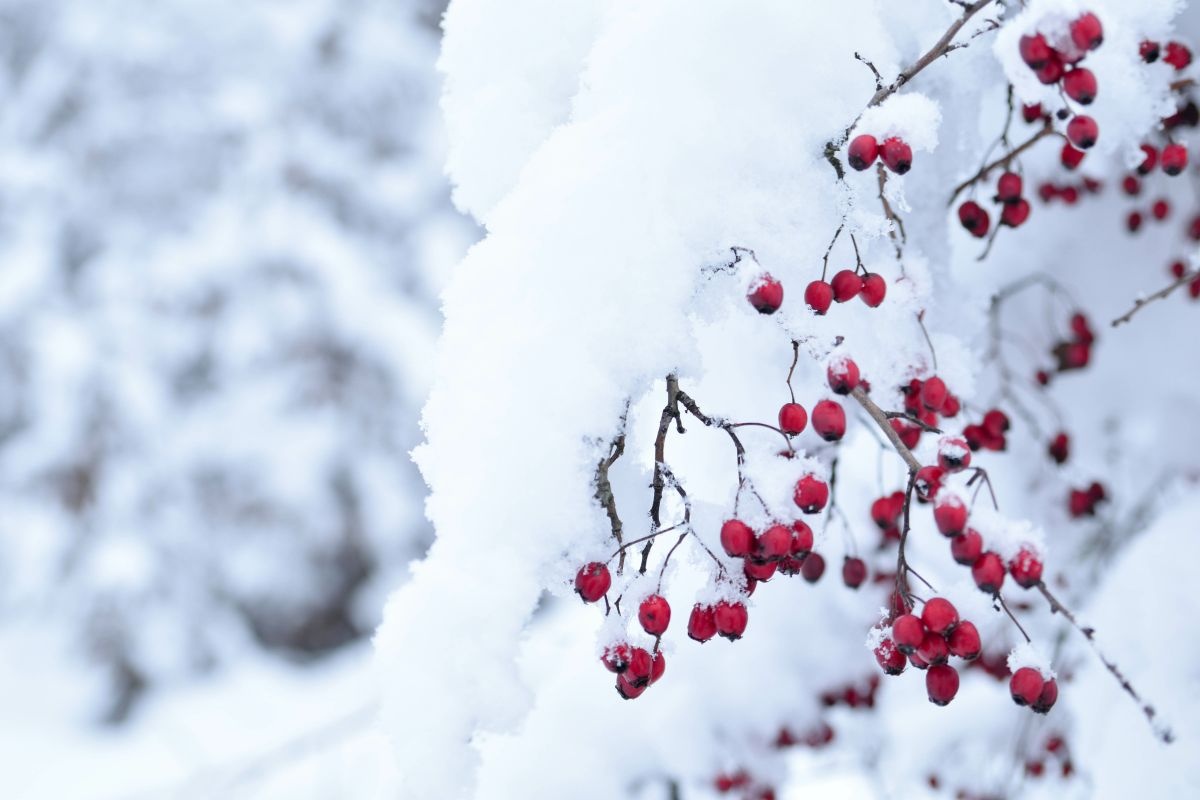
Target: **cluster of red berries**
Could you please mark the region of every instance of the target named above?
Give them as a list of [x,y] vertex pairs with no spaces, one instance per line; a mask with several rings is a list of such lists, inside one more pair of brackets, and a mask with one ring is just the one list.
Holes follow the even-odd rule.
[[913,155],[911,147],[899,137],[892,136],[884,139],[881,143],[871,134],[861,134],[850,141],[847,151],[847,160],[852,168],[859,171],[867,170],[879,157],[887,168],[899,175],[907,173],[911,169]]
[[[812,553],[814,537],[811,527],[803,520],[797,519],[789,525],[774,523],[757,535],[750,526],[738,519],[729,519],[722,525],[720,533],[721,546],[730,557],[743,560],[743,570],[750,592],[759,581],[767,582],[778,572],[791,576],[800,574],[811,582],[818,580],[824,572],[824,561],[818,554]],[[692,619],[698,626],[689,625],[689,635],[698,641],[705,641],[717,632],[729,639],[738,639],[745,627],[744,613],[736,630],[721,624],[720,605],[713,607],[714,624],[711,628],[706,623],[709,607],[696,606]],[[795,500],[806,513],[818,513],[828,500],[829,489],[826,483],[812,475],[804,475],[796,485]],[[806,571],[803,567],[815,554],[818,558],[813,562],[815,566]]]
[[1025,764],[1025,775],[1035,779],[1040,778],[1047,773],[1047,761],[1056,761],[1059,765],[1059,771],[1063,778],[1069,778],[1074,772],[1074,767],[1066,741],[1061,735],[1055,734],[1049,737],[1041,748],[1044,754],[1037,757],[1030,757]]
[[1086,315],[1077,311],[1071,317],[1069,322],[1070,336],[1054,344],[1051,351],[1056,363],[1055,367],[1058,373],[1068,372],[1084,368],[1090,363],[1092,348],[1096,339],[1095,334]]
[[874,648],[875,658],[886,675],[900,675],[910,663],[915,667],[926,671],[926,688],[931,702],[943,706],[953,699],[959,688],[958,671],[947,663],[952,655],[968,662],[978,657],[981,651],[981,643],[977,627],[968,620],[961,620],[953,604],[941,597],[934,597],[925,603],[920,616],[906,612],[892,619],[890,635],[884,635]]
[[721,773],[714,779],[713,784],[715,791],[719,794],[727,794],[737,791],[741,800],[776,800],[777,794],[772,786],[757,783],[746,770],[739,770],[731,774]]
[[984,542],[981,535],[967,525],[969,514],[965,504],[955,493],[941,492],[935,500],[933,514],[935,523],[939,531],[950,540],[951,555],[957,563],[970,567],[973,579],[979,589],[989,594],[996,594],[1002,586],[1007,572],[1020,587],[1032,588],[1041,582],[1044,567],[1040,557],[1031,545],[1024,545],[1006,564],[999,554],[993,551],[984,550]]
[[1142,42],[1139,47],[1139,54],[1146,63],[1155,63],[1161,57],[1164,62],[1171,65],[1177,71],[1181,71],[1190,65],[1192,61],[1192,54],[1190,49],[1185,45],[1177,41],[1170,41],[1166,43],[1165,47],[1154,41],[1147,40]]
[[1097,194],[1102,190],[1103,184],[1099,181],[1089,177],[1083,177],[1078,184],[1046,182],[1041,183],[1038,187],[1037,193],[1042,202],[1048,204],[1055,201],[1061,201],[1068,206],[1074,205],[1086,194]]
[[[951,418],[957,416],[961,409],[961,404],[957,396],[949,391],[943,379],[935,375],[923,380],[914,378],[906,385],[900,388],[906,413],[926,426],[933,428],[937,427],[941,417]],[[892,418],[889,423],[901,440],[909,450],[917,446],[923,430],[922,426],[900,418]]]
[[1010,680],[1010,693],[1015,703],[1020,706],[1029,706],[1035,713],[1044,714],[1052,708],[1058,698],[1058,688],[1055,678],[1044,674],[1034,667],[1027,666],[1016,669]]
[[[1000,224],[1015,228],[1023,224],[1029,217],[1031,210],[1030,202],[1022,196],[1023,188],[1023,180],[1019,174],[1007,171],[998,178],[996,194],[993,199],[1000,204]],[[984,238],[990,230],[990,217],[986,209],[974,200],[969,200],[961,204],[958,210],[959,219],[964,228],[975,237]]]
[[1079,518],[1095,515],[1098,505],[1108,499],[1107,492],[1104,486],[1098,482],[1094,482],[1084,489],[1070,489],[1068,497],[1068,510],[1071,518]]
[[[1179,280],[1183,278],[1188,272],[1188,268],[1184,261],[1178,260],[1171,263],[1169,268],[1169,272],[1174,279]],[[1200,299],[1200,275],[1189,282],[1187,286],[1187,294],[1193,300]]]
[[[1094,73],[1079,64],[1091,50],[1097,49],[1103,43],[1103,30],[1101,22],[1095,14],[1088,12],[1073,20],[1066,32],[1058,32],[1052,37],[1057,46],[1053,46],[1043,33],[1022,36],[1019,42],[1020,57],[1035,73],[1042,84],[1059,84],[1067,97],[1081,105],[1090,105],[1096,97],[1098,88]],[[1063,163],[1074,169],[1083,158],[1083,152],[1091,148],[1098,140],[1099,128],[1094,118],[1083,114],[1075,114],[1069,121],[1065,129],[1068,142],[1064,144]]]
[[[639,620],[644,630],[656,639],[652,651],[623,642],[606,647],[601,659],[605,667],[616,676],[616,687],[622,698],[631,699],[640,696],[648,686],[658,681],[665,671],[665,656],[659,651],[658,644],[669,623],[671,611],[666,599],[657,594],[653,594],[643,600],[639,607]],[[612,584],[611,574],[606,565],[600,562],[591,562],[579,568],[574,581],[575,590],[585,602],[592,603],[604,598]]]
[[844,303],[858,297],[868,306],[873,308],[881,305],[886,296],[887,288],[886,281],[881,275],[863,270],[861,274],[857,269],[844,269],[837,272],[829,282],[822,279],[815,280],[808,284],[804,293],[805,302],[816,315],[823,315],[827,313],[833,302]]

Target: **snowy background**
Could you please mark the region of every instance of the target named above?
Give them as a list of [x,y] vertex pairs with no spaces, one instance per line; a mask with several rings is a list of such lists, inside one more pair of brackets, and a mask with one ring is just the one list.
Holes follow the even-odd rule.
[[[1107,322],[1170,280],[1168,263],[1193,257],[1198,176],[1150,175],[1136,200],[1116,189],[1159,118],[1174,109],[1173,71],[1137,59],[1141,39],[1197,41],[1200,12],[1170,0],[1033,0],[985,9],[962,33],[969,42],[860,121],[863,129],[903,135],[915,148],[913,171],[887,188],[908,235],[898,263],[871,170],[836,186],[822,148],[862,111],[875,85],[857,50],[889,79],[933,42],[963,10],[951,2],[453,0],[425,0],[0,0],[0,797],[33,800],[156,798],[714,798],[716,777],[744,772],[783,797],[1183,797],[1200,795],[1200,602],[1192,588],[1200,550],[1200,379],[1195,351],[1200,305],[1177,293],[1115,330]],[[882,402],[930,357],[914,311],[923,309],[939,370],[973,416],[998,404],[1014,418],[1006,453],[980,452],[1004,511],[982,527],[1035,531],[1052,577],[1177,736],[1165,747],[1076,633],[1013,585],[1004,590],[1061,681],[1060,703],[1043,719],[1011,704],[1006,685],[972,669],[950,707],[930,706],[919,671],[884,679],[869,709],[822,701],[881,674],[865,642],[887,594],[874,580],[855,593],[839,580],[843,555],[862,555],[874,575],[896,566],[866,511],[874,498],[904,485],[903,466],[858,413],[836,452],[807,431],[796,443],[823,475],[837,452],[840,523],[813,525],[829,569],[818,584],[778,577],[753,595],[746,638],[696,645],[682,631],[694,600],[715,597],[704,552],[683,547],[664,575],[674,613],[663,680],[634,702],[621,701],[596,656],[624,627],[570,592],[578,564],[610,555],[609,522],[593,499],[592,472],[625,418],[626,454],[611,473],[628,540],[652,530],[645,513],[665,374],[674,371],[708,414],[773,422],[792,355],[788,337],[843,337]],[[1000,233],[986,262],[944,203],[1003,126],[1007,82],[1022,100],[1058,104],[1017,58],[1016,37],[1089,9],[1105,20],[1105,45],[1086,60],[1099,79],[1100,142],[1077,174],[1063,171],[1054,139],[1022,157],[1028,195],[1043,181],[1106,184],[1074,205],[1036,201],[1029,224]],[[691,497],[698,534],[711,543],[734,498],[729,441],[690,418],[667,457]],[[843,218],[859,237],[865,263],[890,281],[883,307],[846,304],[814,319],[800,297]],[[949,554],[925,510],[916,518],[908,557],[980,627],[987,656],[1001,661],[1018,639]],[[1078,307],[1099,331],[1091,365],[1040,390],[1030,380]],[[719,268],[732,244],[750,246],[788,294],[769,323],[743,299],[751,274]],[[746,432],[750,469],[769,500],[788,504],[797,464],[777,457],[779,439]],[[1028,290],[1004,308],[998,361],[987,311],[992,293],[1033,272],[1053,276],[1071,298]],[[1093,519],[1068,518],[1067,491],[1100,480],[1112,496]],[[825,396],[824,364],[804,353],[793,384],[806,407]],[[1162,197],[1173,211],[1131,236],[1125,215]],[[1045,457],[1050,434],[1069,430],[1072,456],[1061,468]],[[821,746],[775,747],[781,730],[798,739],[834,732]],[[854,263],[843,237],[830,265]],[[1198,161],[1198,133],[1175,131]],[[1018,107],[1012,141],[1029,136]],[[654,588],[633,579],[630,598]]]

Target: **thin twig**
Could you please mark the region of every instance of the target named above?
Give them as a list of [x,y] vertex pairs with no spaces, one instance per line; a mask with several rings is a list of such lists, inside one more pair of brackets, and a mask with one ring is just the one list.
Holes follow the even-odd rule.
[[1129,321],[1141,308],[1157,300],[1164,299],[1180,287],[1194,280],[1200,280],[1200,268],[1185,274],[1177,280],[1166,287],[1144,298],[1136,299],[1132,308],[1121,316],[1113,320],[1111,324],[1114,328]]

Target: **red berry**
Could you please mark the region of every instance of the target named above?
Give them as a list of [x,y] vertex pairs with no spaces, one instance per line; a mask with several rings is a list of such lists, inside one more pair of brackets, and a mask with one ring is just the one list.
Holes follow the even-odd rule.
[[1049,456],[1058,464],[1063,464],[1068,460],[1069,454],[1069,439],[1067,434],[1060,431],[1052,440],[1048,448]]
[[891,638],[884,638],[874,650],[874,654],[879,665],[886,674],[894,676],[902,673],[907,665],[907,661],[903,654],[899,652]]
[[746,577],[754,582],[768,582],[775,574],[778,567],[778,562],[755,557],[747,559],[743,562],[743,571]]
[[941,414],[946,417],[955,417],[959,413],[961,405],[959,399],[953,394],[948,392],[945,400],[942,405]]
[[1154,63],[1159,57],[1160,49],[1158,43],[1149,40],[1145,40],[1139,44],[1139,54],[1145,63]]
[[982,553],[983,545],[982,538],[978,532],[972,529],[968,529],[962,534],[951,539],[951,553],[953,558],[957,563],[970,566],[976,562]]
[[1014,702],[1021,706],[1031,705],[1037,701],[1040,696],[1044,686],[1044,679],[1039,671],[1031,667],[1022,667],[1013,674],[1010,680],[1010,692]]
[[1137,196],[1141,190],[1141,183],[1135,176],[1129,175],[1124,178],[1122,182],[1122,188],[1125,193],[1131,196]]
[[792,576],[800,574],[802,567],[803,559],[789,556],[779,561],[777,571],[783,575]]
[[628,668],[630,660],[632,656],[632,649],[630,645],[626,643],[621,643],[605,648],[601,660],[605,667],[610,671],[618,674],[622,673]]
[[871,508],[871,514],[872,518],[880,529],[885,530],[895,526],[898,518],[903,511],[904,493],[899,492],[874,500]]
[[949,650],[944,637],[931,631],[927,631],[920,645],[914,654],[917,658],[927,666],[932,665],[945,664],[949,657]]
[[833,288],[823,280],[817,280],[810,283],[805,289],[805,303],[818,315],[824,315],[830,307],[833,300]]
[[1012,172],[1005,172],[999,178],[997,184],[997,189],[996,200],[1003,203],[1008,203],[1015,202],[1021,198],[1023,187],[1023,182],[1021,176]]
[[880,149],[880,153],[884,163],[889,169],[897,174],[902,175],[910,170],[913,156],[911,147],[898,137],[891,137],[884,140]]
[[926,674],[926,685],[928,696],[931,702],[939,706],[944,706],[950,703],[957,693],[959,686],[959,675],[953,667],[944,664],[931,667]]
[[965,439],[958,437],[947,437],[938,442],[938,465],[945,471],[949,473],[959,472],[969,467],[971,460],[971,451]]
[[895,619],[892,624],[892,639],[898,649],[906,655],[914,652],[924,639],[926,631],[923,624],[919,618],[912,614],[903,614]]
[[832,277],[831,286],[833,300],[839,303],[847,302],[857,296],[863,288],[862,278],[852,270],[846,269],[838,272]]
[[1183,172],[1186,168],[1188,164],[1188,151],[1182,144],[1172,143],[1163,148],[1161,155],[1162,168],[1165,173],[1171,176],[1176,176]]
[[967,231],[977,238],[982,238],[986,236],[990,227],[990,218],[988,213],[984,208],[974,201],[968,200],[959,206],[958,215],[960,222]]
[[1169,270],[1170,274],[1176,279],[1182,279],[1187,271],[1187,267],[1185,263],[1181,261],[1175,261],[1170,265]]
[[640,685],[636,685],[630,681],[623,675],[618,675],[616,682],[616,687],[618,692],[623,699],[634,699],[640,696],[645,690],[648,684]]
[[827,379],[830,387],[833,392],[840,395],[847,395],[858,385],[860,378],[859,369],[854,361],[842,356],[832,359],[827,368]]
[[698,642],[706,642],[714,636],[717,631],[713,607],[696,604],[693,608],[689,619],[687,631],[689,637]]
[[877,140],[869,134],[863,134],[854,138],[850,143],[848,149],[848,161],[851,167],[859,171],[867,169],[875,162],[879,151]]
[[783,285],[764,272],[751,287],[747,297],[751,305],[761,314],[772,314],[781,306],[783,298]]
[[968,620],[962,620],[954,628],[947,637],[948,648],[951,654],[969,661],[979,657],[981,650],[981,640],[976,626]]
[[1000,220],[1001,224],[1014,228],[1020,227],[1028,218],[1032,208],[1026,199],[1018,199],[1017,201],[1005,205],[1002,210]]
[[854,557],[846,557],[843,564],[842,574],[845,585],[853,589],[859,588],[866,578],[867,572],[867,567],[862,559]]
[[1052,52],[1050,58],[1040,67],[1035,70],[1036,76],[1041,83],[1045,85],[1051,85],[1059,82],[1062,78],[1065,71],[1064,63],[1060,56],[1056,53]]
[[1026,123],[1032,123],[1042,118],[1044,112],[1040,103],[1035,103],[1031,104],[1024,104],[1022,108],[1022,114],[1023,118]]
[[1062,80],[1063,89],[1070,98],[1083,105],[1091,104],[1097,95],[1097,82],[1093,73],[1086,68],[1078,67],[1066,73]]
[[790,528],[780,524],[770,526],[758,539],[757,557],[764,560],[778,560],[790,554],[793,536],[793,532]]
[[1035,713],[1045,714],[1051,709],[1057,700],[1058,692],[1057,684],[1054,678],[1046,679],[1043,685],[1042,690],[1036,701],[1031,704],[1031,708]]
[[611,576],[606,565],[599,562],[590,562],[579,569],[575,579],[575,590],[585,602],[594,602],[603,597],[611,586]]
[[792,435],[801,433],[807,425],[807,413],[802,405],[794,402],[783,404],[778,415],[779,427],[785,434]]
[[922,611],[921,618],[923,624],[927,630],[940,636],[944,636],[958,623],[959,615],[953,604],[944,598],[935,597],[927,601]]
[[825,507],[829,497],[829,488],[827,483],[813,475],[809,474],[802,477],[795,486],[793,499],[798,507],[805,513],[818,513]]
[[1071,144],[1082,150],[1086,150],[1092,147],[1098,139],[1099,133],[1098,125],[1092,117],[1085,115],[1078,115],[1071,119],[1067,126],[1067,136]]
[[1022,60],[1031,68],[1036,70],[1052,58],[1052,51],[1045,37],[1040,34],[1026,35],[1022,36],[1019,41],[1019,50]]
[[732,519],[723,523],[720,533],[720,541],[727,554],[733,557],[746,557],[754,551],[756,544],[754,532],[749,526],[739,520]]
[[661,651],[654,654],[650,679],[650,684],[656,683],[662,676],[665,672],[665,656]]
[[921,435],[921,429],[917,426],[898,418],[893,418],[889,422],[894,431],[896,432],[904,445],[910,449],[916,447]]
[[919,500],[930,501],[936,496],[941,485],[944,474],[944,470],[937,466],[924,466],[916,474],[914,482],[914,488]]
[[1133,211],[1128,214],[1126,221],[1126,226],[1130,233],[1136,233],[1140,228],[1143,221],[1143,217],[1141,213],[1137,211]]
[[814,542],[814,536],[811,528],[802,520],[795,520],[792,525],[792,534],[790,542],[790,553],[793,557],[807,554],[812,550]]
[[1086,154],[1081,150],[1076,148],[1069,142],[1064,142],[1061,154],[1061,164],[1070,171],[1076,169],[1083,160]]
[[967,522],[968,512],[966,507],[958,496],[944,493],[937,496],[934,508],[934,520],[940,532],[947,537],[955,537],[964,531]]
[[811,552],[804,559],[801,570],[802,577],[809,583],[815,583],[819,581],[825,570],[825,560],[819,553]]
[[859,296],[868,307],[874,308],[881,305],[886,296],[887,286],[885,279],[877,273],[864,273],[862,281],[862,289]]
[[1005,413],[997,409],[992,409],[985,413],[983,420],[983,426],[988,432],[994,436],[1001,436],[1009,430],[1010,426],[1010,421]]
[[732,641],[741,638],[747,625],[748,619],[748,613],[745,605],[740,602],[730,602],[722,600],[714,607],[714,619],[717,631],[719,635]]
[[1024,588],[1029,588],[1040,584],[1043,572],[1043,562],[1036,552],[1028,547],[1022,547],[1017,554],[1009,563],[1009,572],[1017,584]]
[[[1136,170],[1141,175],[1147,175],[1153,170],[1157,163],[1158,159],[1158,151],[1152,145],[1146,144],[1142,144],[1141,149],[1143,153],[1143,158]],[[1136,190],[1128,193],[1136,195]]]
[[846,419],[845,412],[841,405],[835,401],[826,399],[820,401],[813,406],[812,419],[813,430],[825,440],[832,442],[840,441],[845,434],[846,426]]
[[644,630],[651,636],[661,636],[667,629],[670,621],[671,611],[668,601],[660,595],[654,594],[644,599],[639,606],[638,619]]
[[1192,60],[1191,50],[1180,42],[1172,41],[1167,43],[1166,50],[1163,60],[1174,67],[1178,71],[1184,69],[1189,66]]
[[1003,584],[1005,573],[1004,565],[998,554],[989,551],[982,554],[972,566],[972,576],[978,588],[990,594],[994,594],[998,592]]
[[1079,50],[1093,50],[1099,47],[1103,41],[1103,29],[1099,19],[1094,13],[1088,12],[1080,16],[1070,24],[1070,32],[1072,41]]
[[643,687],[648,685],[653,669],[653,659],[650,653],[643,648],[637,647],[632,649],[627,669],[620,676],[636,687]]
[[1164,199],[1159,199],[1153,203],[1151,210],[1152,216],[1159,221],[1165,220],[1170,211],[1170,207],[1168,201]]
[[935,376],[924,381],[921,388],[920,398],[923,406],[931,411],[937,412],[941,410],[947,395],[947,389],[943,380]]

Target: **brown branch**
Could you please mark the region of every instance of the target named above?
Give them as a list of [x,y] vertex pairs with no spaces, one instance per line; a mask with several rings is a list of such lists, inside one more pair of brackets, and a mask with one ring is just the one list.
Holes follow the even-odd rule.
[[1052,612],[1062,614],[1074,628],[1082,634],[1101,662],[1123,689],[1139,706],[1159,739],[1165,743],[1174,742],[1174,734],[1171,729],[1156,719],[1157,712],[1153,706],[1143,700],[1130,681],[1120,670],[1115,663],[1108,659],[1095,642],[1094,629],[1090,626],[1081,625],[1072,612],[1053,595],[1043,582],[1038,582],[1037,587],[1049,604]]
[[625,554],[623,543],[623,524],[620,518],[609,477],[609,471],[615,462],[623,455],[626,438],[624,430],[628,413],[628,403],[621,419],[621,431],[610,445],[609,455],[598,462],[595,480],[595,498],[605,510],[609,520],[613,536],[617,542],[620,556],[616,573],[621,574],[624,568]]
[[947,205],[951,206],[960,193],[972,185],[986,178],[991,171],[1002,166],[1007,168],[1014,159],[1026,151],[1043,138],[1055,133],[1051,121],[1046,121],[1041,129],[1027,140],[1006,154],[984,165],[973,175],[955,187]]
[[876,405],[864,391],[860,385],[852,390],[851,395],[864,409],[882,431],[897,452],[905,462],[910,472],[914,474],[921,468],[921,464],[909,449],[901,440],[898,434],[891,425],[886,413]]
[[[678,406],[678,379],[673,373],[667,377],[667,401],[663,409],[655,442],[655,463],[652,483],[653,493],[650,515],[655,529],[662,528],[660,515],[663,491],[665,487],[665,442],[673,419],[682,431]],[[655,542],[651,538],[642,551],[639,573],[645,573],[650,552]]]
[[1200,279],[1200,268],[1187,273],[1171,284],[1145,298],[1136,299],[1132,308],[1124,314],[1111,322],[1112,327],[1117,327],[1122,324],[1129,322],[1134,315],[1144,306],[1158,300],[1166,298],[1178,288],[1194,280]]
[[887,180],[887,172],[883,163],[879,161],[877,168],[879,196],[884,213],[887,219],[893,223],[889,231],[889,236],[892,241],[898,262],[902,257],[902,244],[906,242],[906,232],[901,219],[896,213],[886,197],[885,188]]

